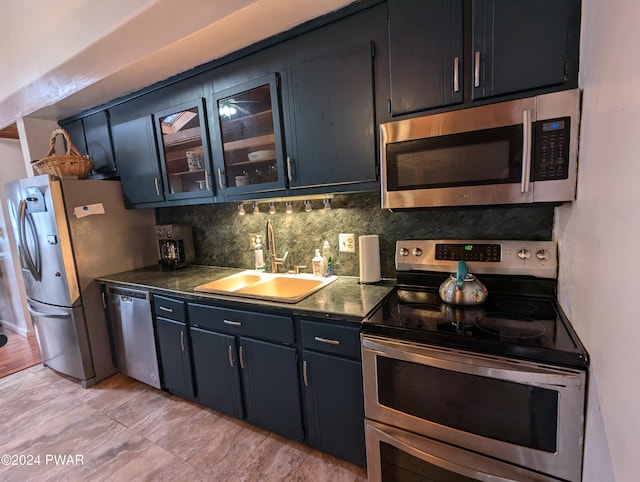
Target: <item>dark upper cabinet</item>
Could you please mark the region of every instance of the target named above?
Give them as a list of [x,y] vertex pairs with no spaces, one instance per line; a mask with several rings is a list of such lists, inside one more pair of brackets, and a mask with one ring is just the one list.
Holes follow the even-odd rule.
[[375,109],[373,68],[374,52],[373,42],[365,42],[354,46],[344,48],[286,69],[283,75],[283,101],[286,107],[284,118],[287,150],[287,175],[291,189],[351,184],[376,181]]
[[388,5],[389,58],[391,75],[390,82],[390,108],[393,115],[405,114],[463,102],[463,0],[389,0]]
[[164,191],[158,161],[158,155],[154,130],[153,119],[151,115],[136,118],[112,125],[112,131],[115,155],[118,163],[118,171],[121,181],[126,204],[130,206],[164,201]]
[[111,137],[109,117],[108,111],[105,110],[68,123],[61,123],[62,127],[66,129],[70,136],[71,141],[82,154],[90,157],[93,163],[93,169],[88,178],[95,178],[93,179],[112,177],[116,175],[116,167]]
[[579,48],[580,0],[473,0],[467,3],[460,0],[388,0],[388,28],[390,57],[390,110],[393,115],[400,115],[505,95],[516,95],[530,91],[545,89],[573,88],[577,86]]
[[127,206],[167,206],[177,201],[207,199],[213,200],[213,189],[205,108],[201,98],[139,117],[120,116],[112,123],[113,146]]
[[[81,154],[88,155],[88,151],[85,138],[84,127],[82,119],[78,119],[67,123],[61,122],[60,124],[68,133],[71,141],[75,147],[79,150]],[[65,144],[65,149],[67,147]]]
[[254,64],[244,67],[242,62],[238,72],[256,70],[255,65],[277,68],[278,72],[217,92],[214,96],[216,108],[216,175],[219,186],[226,199],[238,199],[249,193],[281,193],[287,188],[290,194],[300,194],[300,190],[321,189],[325,192],[351,185],[361,186],[368,182],[375,188],[377,180],[374,79],[374,43],[367,41],[326,53],[291,66],[281,67],[270,58],[266,60],[260,55]]
[[580,0],[538,0],[533,2],[525,0],[473,0],[472,5],[472,63],[472,99],[478,99],[551,86],[560,86],[569,80],[571,71],[577,71],[580,10]]
[[[280,124],[283,143],[283,155],[278,157],[275,167],[278,171],[277,182],[271,185],[259,184],[243,188],[248,192],[261,192],[258,197],[303,195],[378,189],[377,134],[376,124],[380,111],[384,114],[380,119],[387,119],[388,57],[386,34],[386,5],[379,3],[333,22],[318,25],[302,34],[232,62],[214,70],[211,75],[213,88],[217,92],[232,88],[249,80],[272,74],[281,80],[278,90],[281,102],[281,116],[273,119],[276,131]],[[252,199],[241,192],[226,188],[226,200]],[[234,183],[227,166],[223,182],[228,186]]]
[[212,197],[213,188],[211,181],[211,166],[209,158],[208,139],[205,109],[203,99],[199,99],[156,112],[153,117],[156,123],[155,128],[164,189],[165,199],[169,200],[204,197]]
[[277,74],[271,74],[215,93],[212,117],[217,133],[215,137],[215,174],[219,189],[224,196],[275,190],[282,190],[285,186],[281,125],[281,117],[278,90],[279,81]]

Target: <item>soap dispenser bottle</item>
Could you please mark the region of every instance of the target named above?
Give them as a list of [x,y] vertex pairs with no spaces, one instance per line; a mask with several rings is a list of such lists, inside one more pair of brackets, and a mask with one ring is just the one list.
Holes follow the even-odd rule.
[[314,276],[323,276],[324,272],[324,258],[321,256],[319,248],[315,250],[315,255],[312,259],[312,272]]
[[261,239],[261,235],[256,235],[255,246],[254,251],[255,265],[255,269],[261,271],[265,271],[266,267],[264,259],[264,251]]

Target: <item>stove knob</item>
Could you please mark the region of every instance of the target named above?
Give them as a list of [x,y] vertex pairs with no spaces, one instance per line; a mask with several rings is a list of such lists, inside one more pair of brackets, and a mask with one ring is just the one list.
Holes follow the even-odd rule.
[[414,256],[421,256],[422,254],[422,249],[417,247],[412,250],[413,257]]
[[549,251],[545,249],[541,249],[536,252],[536,256],[538,259],[543,261],[549,259],[550,255]]
[[531,257],[531,253],[528,249],[524,248],[523,248],[518,251],[517,256],[521,259],[528,259]]
[[399,249],[399,252],[400,256],[407,257],[409,253],[409,250],[407,248],[403,247]]

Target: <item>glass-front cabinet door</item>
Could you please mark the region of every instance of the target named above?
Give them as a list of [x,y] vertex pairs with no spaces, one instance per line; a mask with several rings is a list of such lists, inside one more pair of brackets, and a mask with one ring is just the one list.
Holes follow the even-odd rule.
[[204,107],[202,98],[195,101],[187,103],[159,112],[155,114],[157,135],[163,172],[166,200],[213,196],[209,158]]
[[280,122],[280,108],[278,100],[278,78],[275,73],[216,93],[214,105],[217,110],[217,124],[218,134],[216,138],[217,151],[221,154],[221,158],[216,157],[216,177],[220,189],[225,195],[267,191],[281,189],[286,185],[282,165],[283,155]]

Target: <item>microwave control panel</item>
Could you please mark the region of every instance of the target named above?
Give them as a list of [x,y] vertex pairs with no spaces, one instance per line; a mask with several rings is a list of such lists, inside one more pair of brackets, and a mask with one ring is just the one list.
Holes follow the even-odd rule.
[[535,123],[535,145],[532,177],[534,181],[541,181],[567,179],[569,174],[568,170],[569,160],[570,130],[570,116],[561,118],[543,120]]

